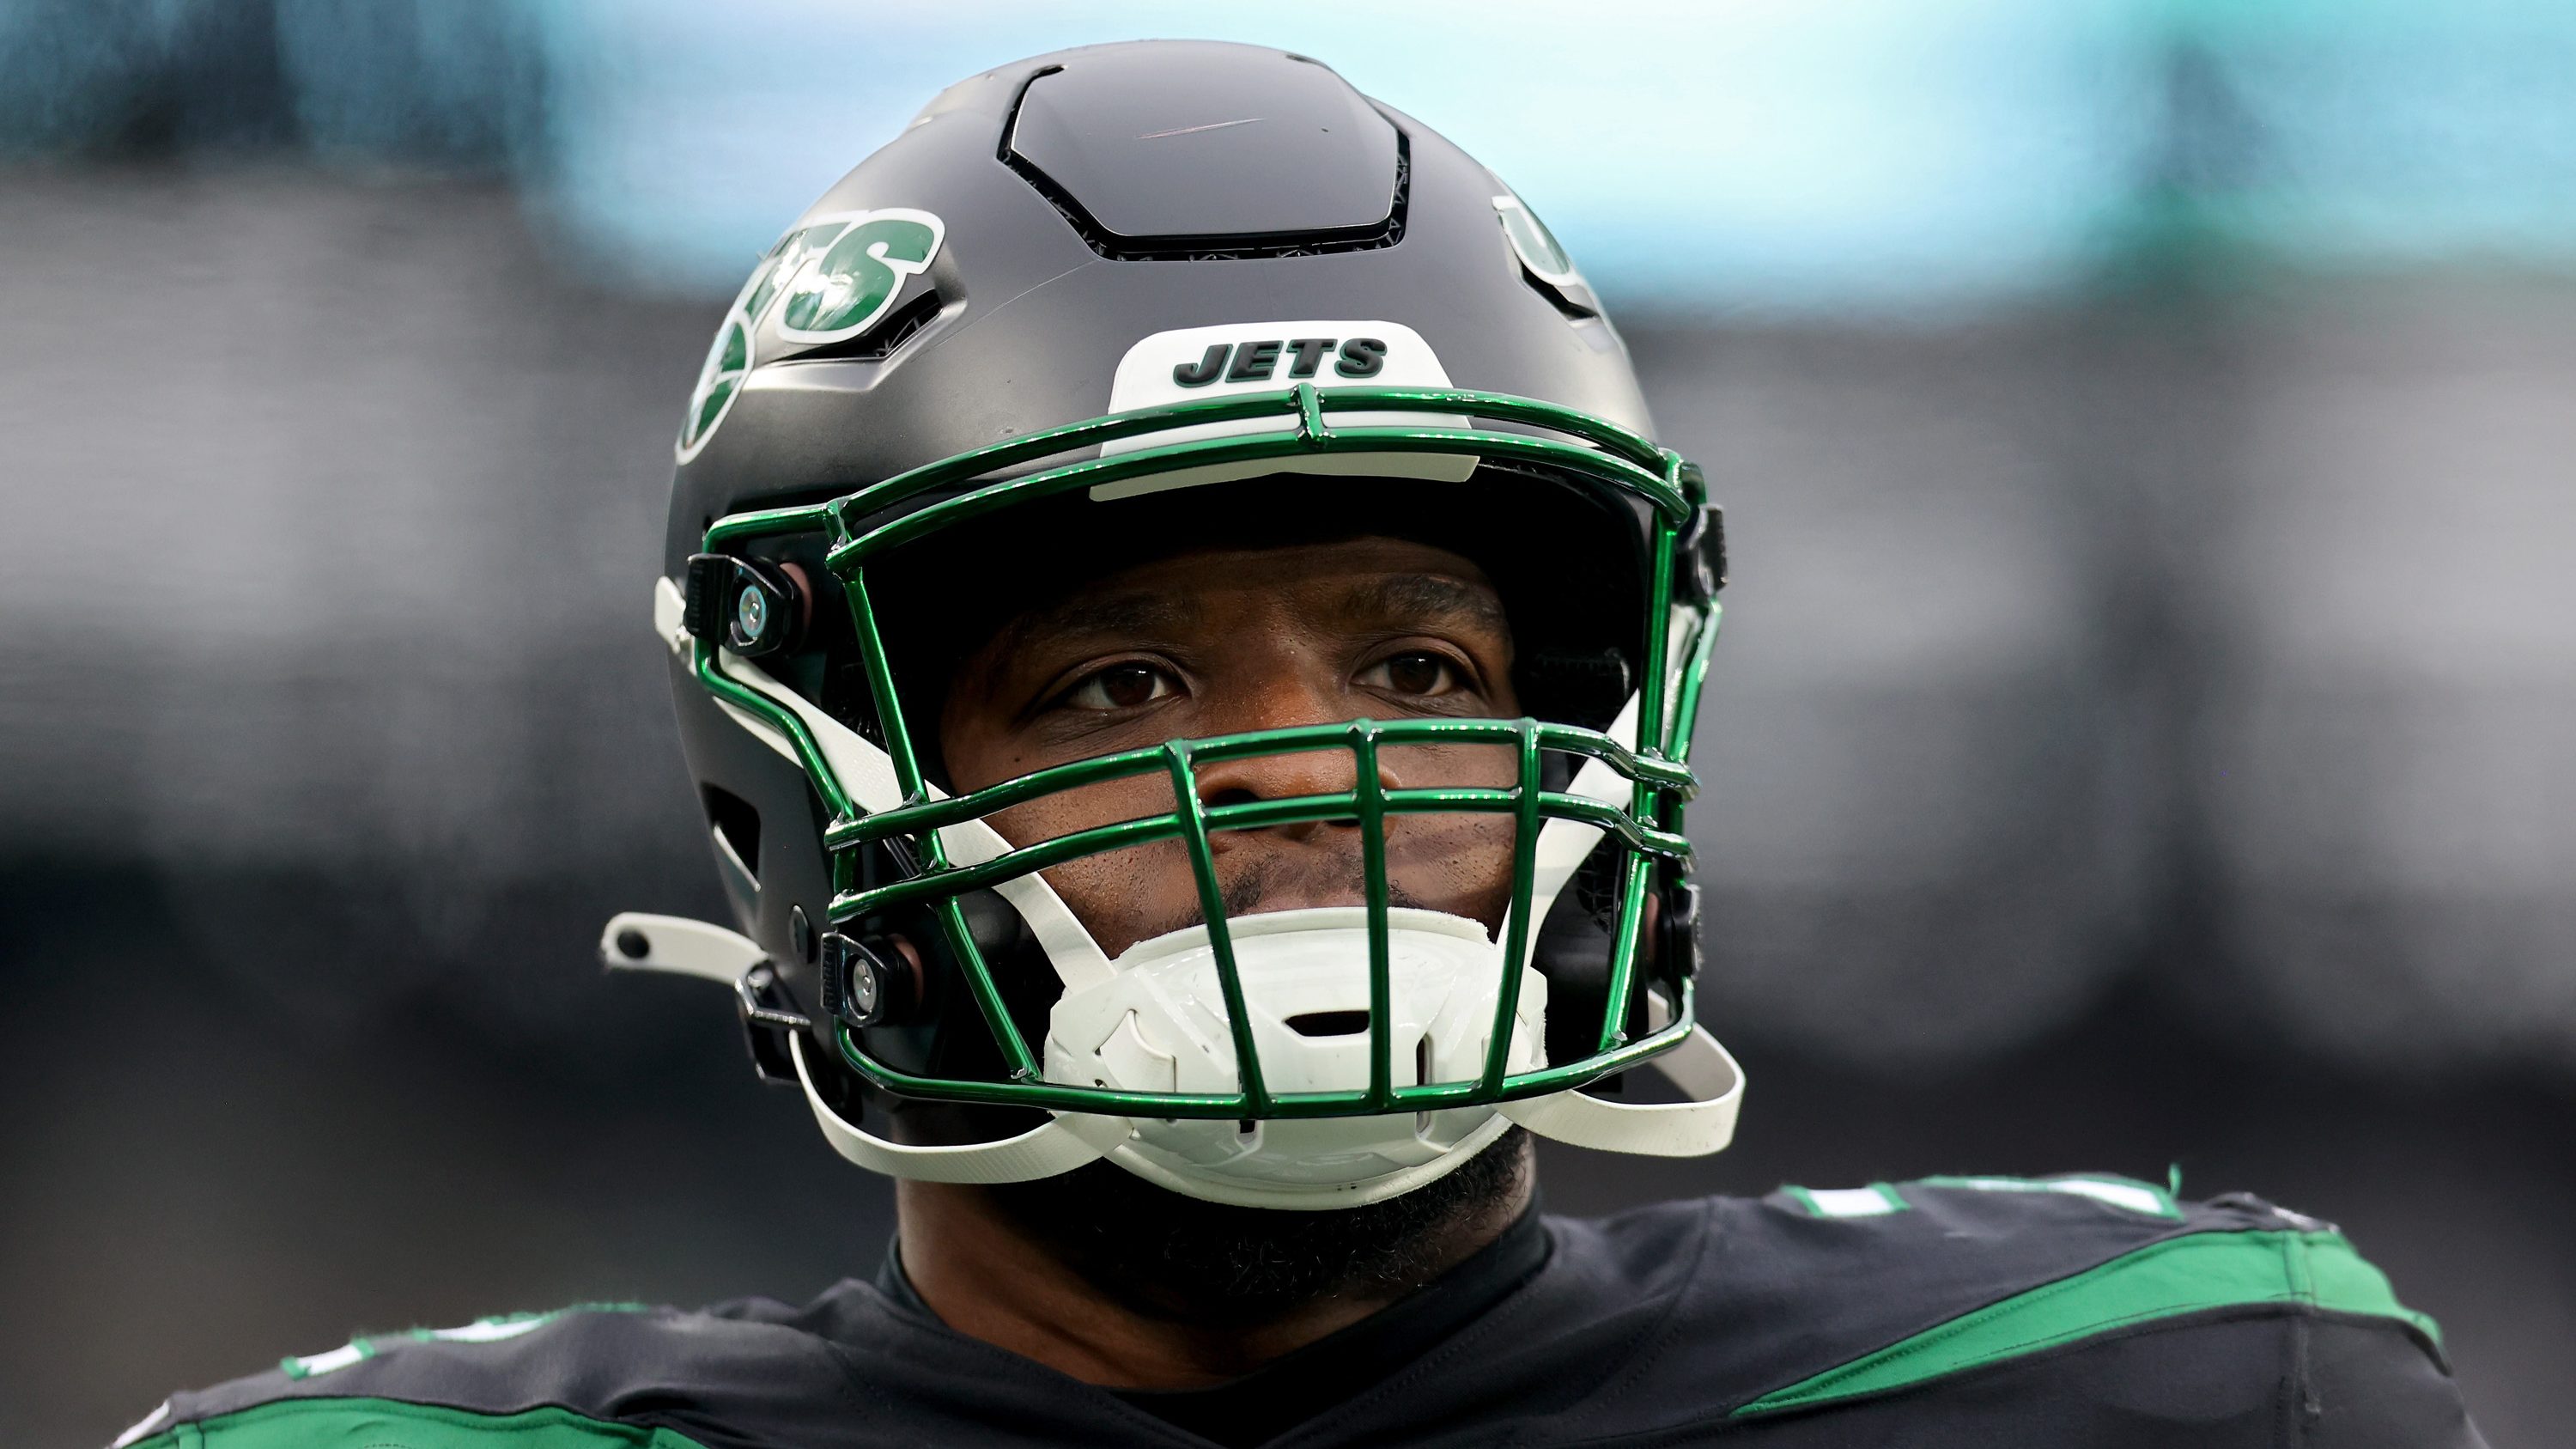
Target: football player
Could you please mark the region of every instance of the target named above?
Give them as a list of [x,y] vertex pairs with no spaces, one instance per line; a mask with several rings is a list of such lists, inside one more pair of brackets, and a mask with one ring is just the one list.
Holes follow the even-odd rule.
[[1615,1152],[1697,1156],[1727,1145],[1744,1078],[1696,1018],[1697,900],[1682,819],[1726,556],[1700,469],[1657,443],[1623,345],[1578,269],[1512,189],[1445,139],[1304,57],[1248,46],[1155,41],[1080,49],[1009,65],[951,87],[784,233],[723,318],[683,420],[654,620],[671,665],[683,742],[738,929],[636,914],[609,923],[609,964],[700,975],[733,991],[759,1070],[799,1092],[835,1150],[897,1180],[899,1234],[878,1265],[801,1307],[753,1300],[696,1312],[598,1305],[368,1339],[166,1405],[120,1442],[160,1449],[732,1449],[885,1445],[2475,1445],[2436,1333],[2330,1225],[2244,1196],[2196,1204],[2121,1177],[1959,1178],[1668,1203],[1592,1223],[1538,1215],[1530,1136]]

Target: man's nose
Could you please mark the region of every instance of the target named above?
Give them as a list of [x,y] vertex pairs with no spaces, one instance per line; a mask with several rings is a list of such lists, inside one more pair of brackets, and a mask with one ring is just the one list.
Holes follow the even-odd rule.
[[[1210,806],[1353,791],[1357,777],[1355,753],[1346,742],[1327,747],[1270,752],[1203,763],[1195,770],[1201,802]],[[1210,722],[1225,734],[1343,722],[1355,717],[1350,696],[1338,690],[1327,690],[1305,681],[1282,679]],[[1354,826],[1348,819],[1280,827],[1284,834],[1303,839],[1321,828]],[[1382,787],[1396,788],[1398,781],[1381,760],[1377,773]]]

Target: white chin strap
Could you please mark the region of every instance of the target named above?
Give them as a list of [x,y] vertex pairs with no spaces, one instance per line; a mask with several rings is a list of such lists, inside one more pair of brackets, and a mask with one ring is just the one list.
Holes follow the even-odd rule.
[[[1183,1194],[1251,1207],[1344,1208],[1400,1195],[1456,1169],[1515,1122],[1538,1135],[1597,1150],[1682,1158],[1717,1152],[1732,1140],[1744,1075],[1721,1045],[1696,1023],[1680,1046],[1650,1061],[1688,1100],[1634,1105],[1568,1091],[1491,1106],[1382,1117],[1265,1120],[1243,1134],[1235,1124],[1060,1112],[1033,1130],[993,1142],[921,1146],[880,1137],[841,1117],[815,1090],[805,1031],[786,1031],[798,1079],[825,1138],[850,1162],[891,1176],[933,1182],[1000,1183],[1052,1177],[1102,1157]],[[1218,1011],[1203,927],[1137,943],[1113,964],[1053,889],[1033,873],[994,888],[1026,921],[1066,986],[1051,1021],[1045,1064],[1049,1080],[1146,1090],[1233,1091],[1236,1084],[1231,1038]],[[1272,1092],[1365,1086],[1367,1035],[1317,1031],[1313,1019],[1365,1006],[1365,912],[1353,907],[1244,916],[1229,922],[1258,1050]],[[1397,988],[1395,1084],[1471,1078],[1461,1062],[1482,1060],[1501,974],[1498,948],[1476,922],[1400,908],[1388,914]],[[600,954],[609,967],[674,972],[737,986],[768,957],[754,941],[717,925],[629,912],[608,922]],[[748,660],[724,652],[725,674],[798,716],[853,799],[871,813],[903,803],[889,756]],[[1602,832],[1560,817],[1542,826],[1536,848],[1530,918],[1541,922]],[[1546,981],[1529,968],[1540,933],[1531,929],[1520,967],[1526,973],[1509,1064],[1516,1072],[1540,1065]],[[966,821],[938,832],[952,862],[988,861],[1013,847],[984,821]],[[679,589],[665,578],[656,582],[656,627],[676,653],[688,650]],[[1624,804],[1630,785],[1597,759],[1579,770],[1567,792]],[[756,716],[725,703],[732,719],[801,768],[795,744]],[[1633,740],[1638,701],[1632,696],[1610,733]],[[1670,1005],[1650,999],[1650,1027],[1669,1023]]]

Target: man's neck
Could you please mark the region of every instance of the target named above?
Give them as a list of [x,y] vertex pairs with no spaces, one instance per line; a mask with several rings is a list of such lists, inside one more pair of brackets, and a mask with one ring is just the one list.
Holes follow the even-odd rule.
[[902,1269],[924,1301],[950,1328],[1103,1387],[1163,1390],[1198,1388],[1236,1378],[1375,1314],[1495,1241],[1529,1207],[1533,1175],[1524,1167],[1514,1188],[1443,1233],[1418,1280],[1329,1291],[1246,1324],[1145,1311],[1099,1289],[1047,1243],[1031,1235],[981,1187],[904,1181],[898,1184],[897,1205]]

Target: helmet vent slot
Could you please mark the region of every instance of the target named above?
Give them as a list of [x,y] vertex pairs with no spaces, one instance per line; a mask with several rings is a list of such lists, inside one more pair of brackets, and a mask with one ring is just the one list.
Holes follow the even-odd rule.
[[1587,303],[1588,291],[1579,296],[1568,288],[1541,277],[1525,265],[1520,269],[1523,281],[1570,321],[1577,322],[1597,320],[1601,315],[1598,307]]
[[746,878],[746,883],[757,888],[760,860],[760,818],[757,809],[740,797],[715,785],[703,785],[701,789],[702,802],[713,840],[720,854]]
[[1284,1024],[1300,1035],[1312,1038],[1344,1037],[1368,1032],[1371,1014],[1365,1010],[1340,1010],[1302,1013],[1285,1018]]
[[883,362],[933,325],[947,304],[937,289],[926,289],[894,309],[879,323],[860,335],[837,342],[824,344],[793,354],[793,361],[833,360],[871,362]]

